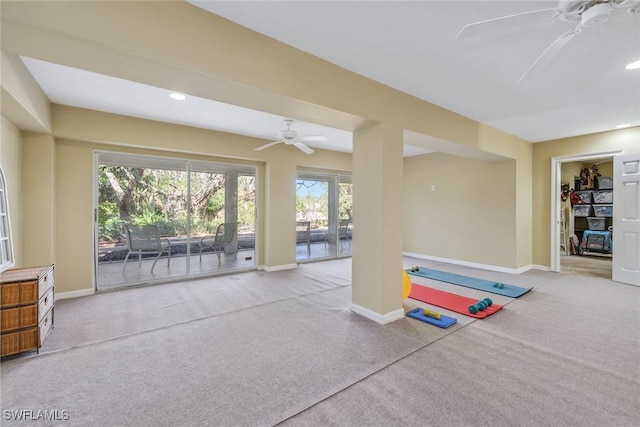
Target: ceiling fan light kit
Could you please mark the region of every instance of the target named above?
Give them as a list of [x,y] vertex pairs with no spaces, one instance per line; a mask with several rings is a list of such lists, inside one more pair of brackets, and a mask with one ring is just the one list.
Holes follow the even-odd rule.
[[581,16],[581,26],[586,27],[602,24],[607,20],[611,11],[611,6],[607,3],[601,3],[590,7],[583,12]]

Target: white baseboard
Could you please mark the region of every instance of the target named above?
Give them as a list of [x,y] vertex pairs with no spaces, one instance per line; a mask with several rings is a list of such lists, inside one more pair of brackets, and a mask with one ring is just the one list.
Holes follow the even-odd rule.
[[400,319],[405,316],[404,309],[401,308],[385,314],[380,314],[361,306],[354,304],[350,304],[350,310],[357,314],[374,321],[380,324],[387,324]]
[[530,269],[532,269],[544,271],[551,271],[550,267],[548,266],[537,265],[533,264],[534,265],[530,265]]
[[422,254],[407,252],[403,252],[403,256],[407,256],[422,259],[433,261],[441,262],[470,267],[492,271],[514,274],[520,274],[534,268],[533,264],[522,267],[516,269],[512,268],[490,265],[471,262],[460,260],[437,257]]
[[295,264],[289,264],[274,266],[267,266],[261,265],[256,268],[259,270],[263,270],[267,272],[271,272],[283,270],[293,269],[297,268],[298,264],[294,263]]
[[84,289],[82,290],[57,293],[55,293],[55,300],[69,299],[87,296],[94,295],[96,290],[92,289]]

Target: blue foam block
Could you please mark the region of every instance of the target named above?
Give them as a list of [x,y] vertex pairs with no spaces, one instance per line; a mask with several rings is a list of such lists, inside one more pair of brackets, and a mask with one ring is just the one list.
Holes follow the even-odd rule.
[[470,277],[431,269],[420,267],[419,271],[412,271],[407,268],[407,273],[418,276],[462,286],[509,297],[516,298],[530,291],[532,287],[528,288],[524,288],[512,285],[504,284],[504,288],[501,289],[494,286],[496,282]]
[[418,308],[407,312],[406,316],[443,328],[447,328],[451,326],[457,322],[456,318],[441,315],[439,320],[433,317],[423,315],[424,312],[422,308]]

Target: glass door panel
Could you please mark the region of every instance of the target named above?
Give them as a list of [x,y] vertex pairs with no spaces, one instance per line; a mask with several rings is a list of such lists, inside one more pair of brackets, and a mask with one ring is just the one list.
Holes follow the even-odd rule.
[[98,166],[98,196],[97,289],[102,290],[133,284],[140,284],[155,280],[186,276],[187,196],[187,175],[183,165],[178,162],[173,165],[156,163],[151,159],[140,158],[136,165],[130,164],[132,157],[120,163],[117,158],[110,159],[107,155]]
[[337,256],[352,256],[352,221],[353,217],[352,212],[352,185],[350,177],[340,176],[338,179],[338,215]]
[[315,177],[299,174],[296,184],[296,258],[299,262],[336,256],[336,244],[330,242],[330,236],[335,234],[334,222],[331,221],[335,207],[334,199],[329,196],[335,191],[335,181],[328,177]]
[[190,275],[200,275],[245,268],[255,267],[255,173],[253,168],[224,164],[197,162],[190,162],[191,214],[191,227],[190,242],[191,252]]

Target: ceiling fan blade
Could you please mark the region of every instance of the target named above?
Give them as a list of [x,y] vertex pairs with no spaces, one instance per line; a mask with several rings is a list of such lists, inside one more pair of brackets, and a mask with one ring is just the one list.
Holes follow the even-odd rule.
[[639,3],[640,3],[638,0],[616,0],[610,3],[613,8],[628,8],[633,7]]
[[285,140],[278,140],[280,141],[275,141],[259,147],[254,150],[257,151],[262,150],[280,143],[285,142]]
[[307,136],[302,136],[298,138],[301,141],[327,141],[327,139],[325,136],[319,135],[311,135]]
[[314,153],[314,150],[307,146],[299,142],[293,142],[293,145],[302,151],[307,154],[310,154]]
[[582,29],[582,25],[578,24],[575,28],[566,32],[558,37],[533,63],[520,78],[517,82],[518,85],[527,75],[535,75],[544,69],[557,55]]
[[[557,11],[557,8],[545,8],[514,14],[508,15],[481,21],[465,25],[459,32],[457,36],[457,39],[464,37],[470,36],[481,31],[488,24],[492,24],[516,18],[544,12]],[[514,24],[511,21],[510,25]]]

